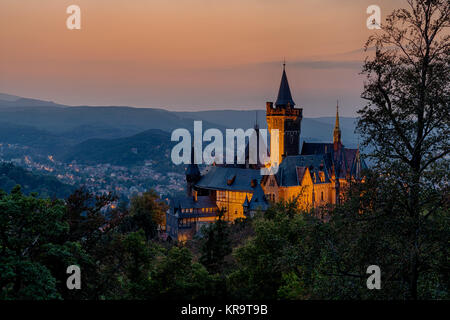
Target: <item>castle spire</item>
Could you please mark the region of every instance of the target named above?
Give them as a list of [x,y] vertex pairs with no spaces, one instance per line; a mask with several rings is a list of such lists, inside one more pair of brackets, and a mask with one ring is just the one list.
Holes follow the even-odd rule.
[[291,107],[295,107],[295,102],[293,101],[288,81],[285,69],[286,62],[284,60],[283,65],[283,71],[279,90],[277,99],[275,103],[276,106],[287,106],[289,103]]
[[334,144],[342,142],[341,141],[341,134],[339,118],[339,107],[338,103],[339,103],[337,100],[336,113],[336,117],[334,130],[333,135],[333,142]]

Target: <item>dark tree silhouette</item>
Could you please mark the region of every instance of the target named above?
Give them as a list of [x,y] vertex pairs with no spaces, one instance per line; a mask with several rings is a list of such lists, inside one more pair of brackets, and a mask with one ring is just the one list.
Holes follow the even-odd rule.
[[386,180],[386,184],[399,207],[397,214],[404,214],[407,225],[405,236],[408,243],[405,253],[407,257],[407,275],[411,297],[416,299],[418,292],[417,284],[421,272],[425,272],[427,263],[423,258],[427,248],[423,241],[424,224],[446,203],[448,191],[450,116],[449,109],[450,63],[450,3],[446,0],[407,0],[409,8],[396,10],[388,16],[381,32],[370,38],[366,45],[366,49],[375,47],[375,57],[367,58],[362,72],[368,77],[362,97],[369,102],[359,113],[360,117],[358,128],[364,137],[364,144],[373,148],[372,157],[375,161],[376,167]]

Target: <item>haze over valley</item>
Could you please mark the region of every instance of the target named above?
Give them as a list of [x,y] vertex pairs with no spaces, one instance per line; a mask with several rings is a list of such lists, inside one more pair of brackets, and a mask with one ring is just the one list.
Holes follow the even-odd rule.
[[[153,188],[162,196],[176,195],[183,192],[184,184],[184,166],[174,166],[170,160],[170,152],[175,143],[170,141],[171,132],[178,128],[185,128],[192,131],[194,120],[202,120],[204,129],[217,128],[223,131],[228,128],[252,128],[257,122],[260,128],[267,128],[265,110],[253,111],[219,110],[191,112],[172,112],[160,109],[140,108],[117,106],[92,107],[88,106],[67,106],[47,101],[25,98],[0,93],[0,161],[11,162],[15,165],[37,173],[50,175],[69,186],[84,186],[97,193],[116,192],[127,200],[131,195]],[[311,142],[326,142],[332,139],[335,108],[330,106],[330,117],[310,118],[303,118],[301,138]],[[354,132],[356,118],[341,117],[342,136],[345,146],[355,147],[359,141]],[[10,190],[12,181],[7,182]]]

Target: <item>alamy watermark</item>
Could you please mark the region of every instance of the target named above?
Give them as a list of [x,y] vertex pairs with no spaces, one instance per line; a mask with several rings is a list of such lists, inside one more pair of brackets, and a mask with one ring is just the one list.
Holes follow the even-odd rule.
[[77,289],[77,290],[81,289],[81,270],[79,266],[75,265],[71,265],[67,267],[66,272],[66,273],[71,275],[67,278],[66,285],[69,290]]
[[66,12],[66,13],[71,15],[66,19],[66,25],[69,30],[73,30],[75,29],[80,30],[81,28],[81,10],[79,6],[77,5],[71,5],[67,7]]
[[377,265],[371,265],[367,268],[366,272],[367,274],[371,274],[368,278],[366,282],[367,288],[370,290],[377,289],[381,289],[381,270],[379,266]]
[[379,6],[377,5],[371,5],[367,7],[366,13],[371,15],[367,18],[366,24],[368,29],[370,30],[377,29],[381,29],[381,10]]
[[[191,164],[191,159],[194,159],[195,164],[245,164],[246,162],[246,149],[248,140],[248,164],[261,164],[264,166],[260,169],[262,175],[277,174],[280,161],[279,156],[279,129],[272,129],[270,132],[270,158],[268,154],[268,133],[266,129],[262,129],[256,130],[252,128],[245,131],[242,129],[226,129],[226,143],[224,149],[224,138],[221,130],[213,128],[207,129],[203,134],[203,128],[202,121],[194,121],[194,136],[193,140],[190,132],[184,128],[180,128],[173,131],[171,136],[171,140],[180,142],[174,146],[171,153],[171,160],[175,165],[184,164]],[[203,142],[210,142],[204,149]],[[192,156],[192,148],[194,153]]]

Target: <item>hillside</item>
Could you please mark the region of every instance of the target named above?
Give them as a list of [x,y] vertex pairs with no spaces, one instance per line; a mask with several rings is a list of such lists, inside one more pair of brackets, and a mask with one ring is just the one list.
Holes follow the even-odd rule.
[[[29,99],[20,99],[15,101],[8,101],[0,100],[0,118],[2,122],[25,126],[31,126],[37,129],[61,135],[72,132],[80,128],[91,128],[91,136],[90,138],[98,137],[98,134],[103,134],[102,128],[108,128],[120,133],[122,138],[128,136],[151,129],[157,129],[170,132],[178,128],[186,128],[190,130],[194,127],[191,119],[183,117],[176,113],[160,109],[144,108],[138,108],[115,106],[102,106],[96,107],[82,106],[72,107],[57,105],[51,102],[34,102],[30,105]],[[203,124],[205,128],[218,127],[218,125],[209,123],[206,120]],[[92,131],[92,128],[101,128],[100,133]],[[223,128],[220,124],[219,128]]]
[[82,164],[89,164],[108,163],[112,165],[126,166],[143,165],[145,160],[152,160],[155,169],[166,170],[178,170],[177,167],[173,166],[170,160],[170,154],[173,143],[170,140],[170,134],[164,131],[152,129],[130,137],[115,139],[90,139],[74,146],[68,151],[60,157],[63,162],[70,162],[74,160]]
[[[91,107],[84,106],[74,107],[64,106],[48,102],[32,99],[20,99],[13,101],[0,100],[0,118],[2,122],[24,126],[29,126],[70,139],[76,139],[78,143],[84,140],[95,138],[104,138],[108,139],[128,137],[150,129],[157,129],[171,133],[175,128],[185,128],[192,130],[194,120],[202,120],[204,129],[215,127],[222,130],[226,128],[241,128],[245,129],[253,127],[256,121],[256,114],[258,123],[261,128],[266,128],[265,110],[254,111],[218,110],[191,112],[172,112],[160,109],[123,107],[113,106]],[[307,140],[322,141],[330,141],[334,125],[335,108],[330,108],[330,117],[312,118],[304,118],[302,122],[302,137]],[[343,140],[347,145],[356,145],[358,140],[354,133],[355,123],[355,118],[349,118],[341,117],[341,125]]]
[[76,137],[67,137],[59,135],[40,129],[34,128],[36,127],[4,122],[0,121],[0,143],[4,143],[25,145],[39,150],[45,153],[52,153],[59,152],[69,145],[75,144],[77,140]]
[[[176,128],[185,128],[193,130],[193,120],[202,120],[204,130],[214,127],[223,131],[227,128],[240,128],[247,129],[253,127],[256,120],[261,128],[266,128],[265,110],[254,111],[216,110],[196,112],[174,112],[158,109],[122,107],[71,107],[34,99],[28,99],[2,94],[0,101],[0,143],[9,143],[29,146],[44,156],[52,154],[59,160],[68,161],[74,160],[87,164],[108,163],[127,166],[141,164],[146,160],[155,160],[164,170],[169,159],[170,133]],[[303,118],[301,140],[320,142],[331,141],[335,118],[333,116],[318,118]],[[341,125],[343,142],[348,147],[356,147],[358,139],[354,132],[356,119],[341,117]]]
[[41,174],[36,174],[9,163],[0,162],[0,189],[9,193],[15,185],[21,185],[23,193],[28,194],[35,192],[41,197],[46,198],[46,197],[55,198],[65,198],[71,194],[75,188],[60,182],[56,178]]

